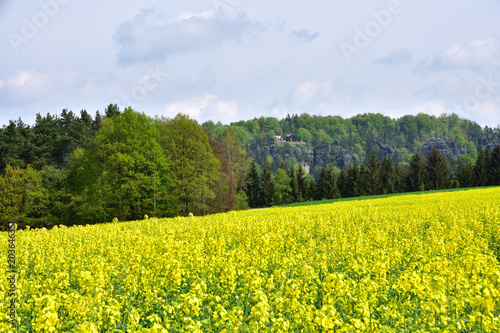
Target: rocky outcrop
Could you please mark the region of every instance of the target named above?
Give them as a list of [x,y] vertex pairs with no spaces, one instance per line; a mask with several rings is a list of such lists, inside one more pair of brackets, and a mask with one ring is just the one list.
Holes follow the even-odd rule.
[[326,167],[330,163],[342,168],[342,167],[347,168],[347,166],[358,160],[349,154],[348,150],[340,146],[332,146],[322,145],[314,148],[314,165],[319,166]]
[[380,148],[384,158],[386,157],[390,157],[394,162],[398,157],[398,151],[386,144],[378,144],[379,148]]
[[462,155],[466,153],[465,149],[457,146],[455,142],[446,137],[441,138],[432,138],[423,145],[422,150],[424,156],[429,156],[434,148],[435,147],[443,156],[447,157],[451,157],[456,160]]
[[486,147],[491,153],[498,145],[499,147],[500,143],[497,142],[489,143],[487,138],[485,138],[487,137],[483,135],[479,137],[477,148],[478,146],[478,151],[480,150],[484,150]]
[[304,143],[281,143],[268,146],[261,148],[260,155],[258,158],[259,162],[263,162],[265,158],[269,155],[274,158],[279,157],[280,161],[285,161],[289,158],[293,158],[307,170],[311,170],[315,166],[325,167],[330,163],[331,163],[340,168],[346,168],[355,161],[359,162],[356,157],[350,155],[348,150],[340,146],[332,146],[322,145],[313,149],[308,145]]

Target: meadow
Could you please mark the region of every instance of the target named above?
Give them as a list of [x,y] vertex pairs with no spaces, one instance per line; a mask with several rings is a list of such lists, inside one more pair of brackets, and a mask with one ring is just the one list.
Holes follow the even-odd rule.
[[[484,189],[388,197],[374,200],[349,201],[313,206],[273,208],[196,217],[120,222],[90,226],[58,227],[51,230],[20,230],[16,232],[17,294],[17,332],[491,332],[500,330],[500,188]],[[0,265],[1,285],[0,332],[14,332],[7,314],[10,300],[8,296],[7,263]],[[0,233],[0,242],[7,247],[7,233]]]

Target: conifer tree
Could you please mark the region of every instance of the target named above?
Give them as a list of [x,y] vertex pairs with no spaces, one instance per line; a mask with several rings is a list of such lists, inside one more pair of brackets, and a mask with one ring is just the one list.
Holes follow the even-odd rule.
[[395,182],[394,165],[390,157],[389,158],[388,156],[383,159],[380,171],[382,188],[381,193],[388,194],[397,192],[395,190]]
[[320,175],[316,183],[314,197],[315,200],[318,200],[329,199],[329,186],[330,186],[328,178],[328,174],[327,170],[324,166],[321,170]]
[[442,155],[435,146],[431,153],[427,159],[426,167],[427,181],[427,187],[432,190],[446,189],[451,187],[450,173],[446,159]]
[[301,194],[301,198],[302,197],[300,201],[307,201],[309,198],[309,186],[305,169],[302,165],[299,165],[299,168],[297,174],[297,185]]
[[267,207],[271,206],[275,191],[275,183],[274,181],[272,172],[268,164],[267,160],[265,160],[263,167],[261,180],[262,186],[262,192],[263,196],[262,197],[264,206]]
[[495,186],[496,186],[500,185],[500,145],[497,145],[490,155],[489,172],[490,185]]
[[361,187],[360,189],[361,181],[361,173],[360,166],[355,162],[351,163],[353,164],[349,164],[348,171],[349,184],[348,189],[348,197],[357,197],[361,195]]
[[368,195],[376,195],[381,193],[380,168],[380,163],[378,159],[374,150],[372,150],[371,153],[366,160],[362,173],[363,177],[363,184],[364,184],[363,188],[364,192]]
[[303,201],[301,191],[298,185],[297,174],[293,165],[290,170],[291,186],[291,194],[293,202],[299,202]]
[[417,151],[412,157],[409,167],[409,172],[406,178],[406,186],[408,191],[410,192],[423,191],[425,184],[425,163],[423,159]]
[[248,202],[251,208],[261,207],[261,195],[262,191],[261,184],[261,180],[257,164],[253,159],[250,168],[250,170],[247,176],[247,190]]
[[340,197],[345,198],[349,196],[349,177],[347,171],[343,168],[342,168],[339,175],[338,180],[338,188],[340,196]]
[[489,158],[489,153],[488,148],[484,148],[484,150],[480,150],[477,157],[476,162],[473,169],[474,173],[474,184],[478,187],[487,186],[489,182],[488,176]]
[[458,186],[463,188],[466,187],[470,187],[474,186],[475,181],[474,180],[474,168],[472,164],[466,162],[462,162],[459,168],[459,170],[457,174],[456,181],[458,182]]

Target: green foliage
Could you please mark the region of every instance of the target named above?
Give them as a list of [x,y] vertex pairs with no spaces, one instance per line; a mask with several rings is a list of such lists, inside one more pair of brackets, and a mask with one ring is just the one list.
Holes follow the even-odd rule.
[[152,119],[127,108],[124,112],[104,119],[102,126],[88,147],[75,150],[72,156],[70,166],[75,195],[72,199],[75,204],[76,216],[83,221],[109,221],[115,217],[124,220],[138,219],[146,215],[152,216],[169,214],[169,208],[167,202],[170,198],[168,193],[169,181],[166,177],[166,172],[168,165],[167,157],[158,142],[159,134],[158,127]]
[[407,176],[406,181],[407,190],[411,192],[420,191],[424,189],[425,185],[426,172],[425,167],[425,163],[422,157],[416,152],[412,157],[409,167],[409,171]]
[[427,177],[426,186],[428,189],[433,190],[447,189],[451,187],[450,174],[446,160],[435,147],[427,159],[426,168],[426,173]]
[[286,168],[280,167],[277,171],[274,179],[275,185],[275,194],[273,199],[274,203],[278,205],[282,205],[287,204],[293,202],[292,197],[291,178],[288,174]]
[[13,168],[8,163],[2,175],[0,175],[0,230],[7,230],[8,223],[18,221],[21,216],[23,189],[22,183],[23,171],[18,167]]
[[169,174],[171,175],[173,199],[177,201],[177,206],[181,214],[186,216],[190,213],[197,214],[205,214],[209,208],[207,202],[215,197],[215,193],[212,186],[215,182],[220,172],[221,168],[220,162],[214,154],[210,146],[208,136],[198,124],[192,120],[187,115],[179,114],[174,119],[163,119],[163,123],[160,131],[160,141],[164,154],[168,157],[169,163]]

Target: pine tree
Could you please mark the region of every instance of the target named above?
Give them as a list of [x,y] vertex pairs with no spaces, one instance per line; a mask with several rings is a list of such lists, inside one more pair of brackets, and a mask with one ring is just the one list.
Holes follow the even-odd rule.
[[427,179],[427,187],[432,190],[446,189],[451,187],[450,173],[446,159],[442,155],[435,146],[431,153],[427,159],[426,169]]
[[395,193],[395,180],[394,165],[390,157],[385,157],[382,162],[381,169],[381,177],[382,189],[382,193],[387,194]]
[[462,188],[475,186],[474,185],[474,168],[472,164],[466,162],[462,162],[461,166],[460,164],[459,170],[457,174],[456,181],[458,182],[458,186]]
[[337,178],[335,172],[335,170],[333,164],[329,163],[327,168],[327,172],[328,188],[327,199],[331,199],[338,198],[339,196],[339,190],[337,184]]
[[290,170],[291,186],[291,194],[293,202],[299,202],[303,201],[303,197],[302,196],[301,191],[298,185],[297,174],[293,165]]
[[489,152],[487,148],[484,148],[484,150],[480,150],[473,169],[474,173],[474,184],[478,187],[487,186],[489,182],[488,180]]
[[489,166],[489,175],[490,185],[495,186],[496,186],[500,185],[500,145],[499,145],[495,147],[495,148],[491,153],[490,157]]
[[318,200],[329,199],[329,186],[330,186],[328,178],[328,173],[327,169],[323,167],[321,170],[320,175],[316,183],[314,197],[315,200]]
[[410,192],[423,191],[425,184],[425,163],[422,157],[421,157],[418,152],[413,155],[409,166],[409,170],[408,174],[406,178],[406,186],[408,191]]
[[357,197],[361,195],[361,187],[360,189],[361,181],[361,177],[360,166],[356,163],[358,162],[353,162],[355,163],[349,164],[348,171],[349,184],[348,189],[348,197]]
[[262,196],[264,207],[268,207],[272,205],[272,201],[275,193],[275,183],[274,181],[272,172],[268,164],[267,160],[265,160],[263,167],[261,180],[262,188],[262,192],[263,196]]
[[345,198],[349,197],[349,177],[347,171],[343,168],[342,168],[339,175],[337,183],[338,183],[338,188],[340,196],[340,197]]
[[403,164],[404,163],[395,163],[394,166],[394,189],[395,193],[402,193],[406,192],[405,177],[406,179],[407,169]]
[[309,198],[309,186],[305,169],[302,165],[299,165],[299,167],[297,175],[297,185],[301,194],[302,200],[300,201],[307,201]]
[[363,176],[363,188],[364,192],[368,195],[374,195],[381,194],[380,168],[380,163],[378,159],[374,150],[372,150],[371,153],[366,160],[364,166],[362,174]]
[[257,164],[253,159],[250,168],[250,170],[247,176],[247,193],[249,206],[252,208],[261,207],[261,180]]

